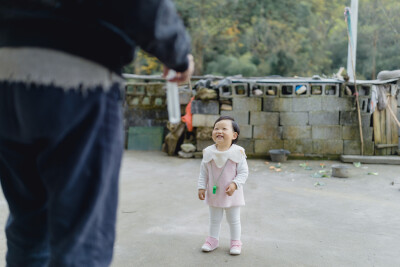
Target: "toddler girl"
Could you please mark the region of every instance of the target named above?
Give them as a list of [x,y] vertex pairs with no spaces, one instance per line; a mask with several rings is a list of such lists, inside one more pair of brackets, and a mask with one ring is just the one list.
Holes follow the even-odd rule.
[[230,250],[230,254],[238,256],[241,252],[241,248],[242,244],[240,240],[241,236],[240,207],[245,205],[243,193],[243,186],[248,176],[248,168],[244,149],[236,144],[240,131],[239,127],[232,117],[227,116],[223,116],[216,120],[212,134],[212,138],[215,144],[208,147],[203,150],[203,159],[201,163],[200,172],[198,183],[198,195],[200,200],[205,200],[209,207],[210,216],[209,235],[201,249],[206,252],[214,250],[218,247],[220,228],[224,209],[230,228],[231,243]]

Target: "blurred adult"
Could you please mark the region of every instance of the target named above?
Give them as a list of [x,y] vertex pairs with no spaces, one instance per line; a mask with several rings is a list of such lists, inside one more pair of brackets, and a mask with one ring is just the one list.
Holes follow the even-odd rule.
[[133,60],[135,48],[139,46],[165,64],[166,70],[173,69],[178,73],[174,81],[183,81],[189,78],[193,71],[193,59],[190,53],[190,40],[172,2],[168,0],[134,0],[130,1],[114,0],[2,0],[0,4],[0,180],[10,213],[5,229],[7,240],[7,266],[108,266],[112,260],[118,193],[118,179],[123,147],[123,140],[121,103],[123,96],[121,72],[122,67]]

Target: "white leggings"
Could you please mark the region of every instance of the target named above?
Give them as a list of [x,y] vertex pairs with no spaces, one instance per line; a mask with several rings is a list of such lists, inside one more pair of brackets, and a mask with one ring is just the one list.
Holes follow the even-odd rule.
[[230,227],[230,232],[231,240],[240,240],[241,236],[241,232],[240,211],[240,207],[222,208],[215,207],[209,206],[210,214],[210,224],[209,235],[214,238],[219,239],[220,228],[223,215],[223,211],[225,210],[226,216],[227,221]]

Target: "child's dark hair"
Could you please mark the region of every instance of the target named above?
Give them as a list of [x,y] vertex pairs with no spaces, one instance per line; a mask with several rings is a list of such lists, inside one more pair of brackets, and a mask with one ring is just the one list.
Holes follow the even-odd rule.
[[238,135],[236,139],[232,140],[232,144],[236,144],[238,140],[240,133],[240,129],[237,123],[234,119],[233,117],[227,116],[222,116],[220,117],[215,121],[214,126],[215,128],[215,124],[220,121],[225,120],[231,120],[232,122],[232,127],[234,132],[237,132],[237,136]]

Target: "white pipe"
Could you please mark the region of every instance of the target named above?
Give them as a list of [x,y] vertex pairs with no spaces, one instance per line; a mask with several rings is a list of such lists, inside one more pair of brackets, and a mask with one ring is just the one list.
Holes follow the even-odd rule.
[[[352,53],[351,50],[351,46],[349,41],[348,49],[347,72],[350,79],[350,81],[354,81],[354,77],[353,68],[354,66],[354,70],[356,70],[356,62],[357,42],[357,34],[358,14],[358,0],[351,0],[351,10],[350,14],[351,20],[351,26],[352,30],[351,34],[351,39],[353,40],[352,49]],[[351,57],[353,61],[353,65],[352,66]]]

